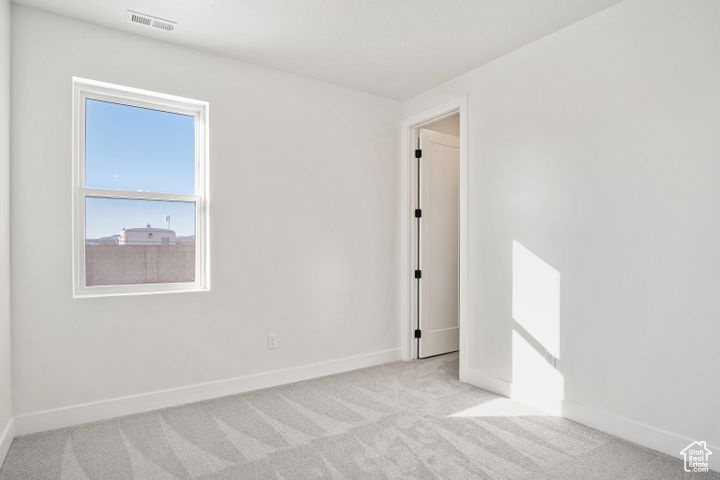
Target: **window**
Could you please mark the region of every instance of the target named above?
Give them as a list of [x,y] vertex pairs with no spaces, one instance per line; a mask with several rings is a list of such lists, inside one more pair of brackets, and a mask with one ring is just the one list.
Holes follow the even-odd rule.
[[74,293],[75,297],[203,290],[208,289],[207,256],[207,103],[200,101],[74,78],[74,175]]

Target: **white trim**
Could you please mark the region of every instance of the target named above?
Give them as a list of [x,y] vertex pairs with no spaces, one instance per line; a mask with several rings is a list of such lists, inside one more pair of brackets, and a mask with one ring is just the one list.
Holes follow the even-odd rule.
[[[563,417],[581,424],[665,454],[675,458],[682,459],[680,452],[694,441],[703,439],[694,439],[613,414],[581,405],[577,403],[565,400],[556,400],[560,407],[560,411],[555,413],[555,408],[548,410],[550,414],[559,414]],[[536,408],[545,409],[545,405],[540,402],[529,402],[527,398],[520,398],[521,392],[514,391],[513,383],[487,375],[475,370],[468,369],[466,379],[468,383],[486,390],[522,403],[532,404]],[[714,452],[710,457],[710,469],[720,472],[720,454],[715,455],[716,452],[720,453],[720,446],[707,445]],[[555,402],[545,402],[550,405]]]
[[476,370],[468,368],[465,372],[465,378],[461,381],[473,385],[493,393],[504,396],[509,398],[512,397],[512,383],[492,376],[486,375]]
[[483,389],[509,398],[517,402],[525,404],[548,413],[549,415],[558,416],[562,416],[562,399],[547,396],[547,392],[531,389],[523,388],[510,382],[481,372],[473,369],[468,369],[465,379],[465,382]]
[[[73,215],[73,298],[158,293],[204,291],[209,290],[209,221],[208,176],[209,164],[209,106],[207,102],[80,78],[72,77],[73,88],[72,105],[73,117],[72,156],[73,180],[72,193]],[[85,102],[87,98],[193,116],[195,120],[195,184],[193,194],[187,195],[165,193],[120,191],[84,187],[84,142]],[[195,236],[195,282],[125,285],[85,286],[85,200],[89,197],[195,202]]]
[[[569,401],[562,401],[562,416],[566,418],[601,431],[638,444],[647,448],[661,452],[675,458],[681,459],[681,451],[694,441],[703,439],[694,439],[678,434],[657,428],[643,423],[591,408]],[[720,472],[720,446],[707,445],[714,452],[710,457],[710,468],[715,471]]]
[[460,157],[459,170],[459,339],[460,350],[459,375],[461,381],[467,381],[467,375],[470,344],[468,331],[469,321],[468,270],[469,266],[468,235],[469,203],[469,169],[468,100],[466,95],[403,120],[401,126],[400,179],[400,190],[401,194],[399,215],[401,228],[400,237],[401,266],[400,273],[402,354],[404,360],[417,359],[416,343],[413,337],[416,316],[415,311],[415,294],[413,286],[414,279],[412,274],[414,270],[412,259],[414,237],[412,233],[413,220],[412,209],[413,202],[412,195],[411,154],[414,150],[412,131],[428,123],[456,113],[459,113],[460,132],[459,153]]
[[15,436],[15,425],[14,418],[11,417],[8,421],[5,427],[0,435],[0,467],[1,467],[8,452],[13,439]]
[[160,106],[165,110],[192,115],[195,110],[199,107],[206,107],[208,103],[204,101],[131,87],[79,77],[73,77],[73,82],[82,84],[85,90],[90,90],[106,98],[110,101],[127,101],[126,94],[135,98],[134,102],[139,106],[146,106],[150,108],[154,106]]
[[132,199],[168,201],[185,202],[198,202],[202,200],[199,195],[194,195],[172,194],[152,192],[142,192],[122,191],[80,187],[84,197]]
[[15,429],[18,435],[22,435],[61,428],[101,420],[196,402],[315,378],[373,366],[400,360],[400,348],[376,352],[249,375],[187,386],[75,405],[15,416]]

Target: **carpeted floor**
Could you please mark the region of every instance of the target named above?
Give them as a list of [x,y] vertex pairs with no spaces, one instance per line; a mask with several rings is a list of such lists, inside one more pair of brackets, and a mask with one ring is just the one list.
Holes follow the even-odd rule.
[[720,479],[720,474],[684,474],[681,460],[664,456],[564,419],[544,415],[457,380],[457,354],[452,354],[415,362],[400,362],[290,385],[15,439],[0,473],[0,480],[225,479],[507,479],[548,480],[575,479]]

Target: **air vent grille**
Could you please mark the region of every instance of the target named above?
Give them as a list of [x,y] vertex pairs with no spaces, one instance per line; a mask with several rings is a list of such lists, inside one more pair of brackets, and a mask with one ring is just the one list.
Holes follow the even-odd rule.
[[169,32],[173,31],[177,25],[176,22],[132,11],[127,11],[127,19],[129,23],[132,23]]
[[170,22],[162,20],[153,20],[151,27],[152,25],[152,27],[161,29],[167,31],[172,31],[174,28],[174,24]]

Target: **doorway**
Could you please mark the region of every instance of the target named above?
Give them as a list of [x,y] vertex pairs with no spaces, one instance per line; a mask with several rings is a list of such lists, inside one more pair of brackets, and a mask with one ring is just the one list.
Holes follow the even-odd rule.
[[453,113],[414,129],[416,145],[413,178],[415,186],[414,204],[415,240],[413,244],[415,260],[415,271],[416,321],[413,335],[417,344],[417,358],[425,358],[457,351],[459,347],[459,168],[460,160],[459,141],[460,129],[458,113]]
[[[423,333],[419,327],[421,318],[423,280],[422,276],[423,261],[421,240],[423,224],[418,223],[415,210],[420,206],[421,214],[423,206],[418,204],[418,192],[422,187],[423,177],[419,183],[415,173],[419,160],[415,157],[420,131],[432,124],[436,132],[458,137],[459,160],[457,166],[457,286],[457,330],[459,338],[457,344],[459,363],[459,381],[467,382],[476,375],[469,368],[469,359],[473,345],[469,340],[472,334],[469,317],[468,277],[469,273],[468,250],[469,186],[468,177],[468,98],[464,96],[428,108],[406,116],[401,125],[402,148],[401,157],[401,198],[399,212],[401,223],[400,249],[402,253],[400,274],[401,308],[402,359],[413,360],[429,356],[427,348],[423,351],[422,337]],[[418,265],[420,265],[420,284],[415,277]],[[445,130],[448,126],[453,123],[452,130]],[[423,279],[428,280],[430,273]],[[416,330],[420,330],[418,339]],[[448,119],[454,116],[458,119]]]

